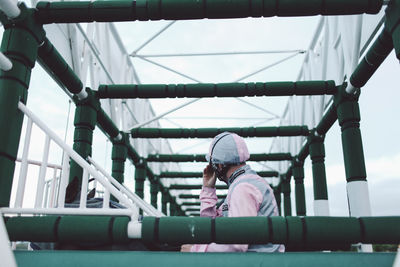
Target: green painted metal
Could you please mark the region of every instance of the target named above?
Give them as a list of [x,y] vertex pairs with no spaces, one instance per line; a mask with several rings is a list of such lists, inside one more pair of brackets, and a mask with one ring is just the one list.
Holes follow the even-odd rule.
[[291,172],[291,168],[288,172],[289,174],[286,175],[285,179],[281,181],[281,190],[283,194],[284,198],[283,197],[284,203],[283,201],[284,211],[284,216],[290,216],[292,215],[291,202],[291,189],[290,182]]
[[184,210],[187,212],[199,212],[200,210],[200,208],[188,208]]
[[346,176],[346,181],[366,181],[366,173],[363,149],[361,137],[360,124],[360,114],[358,100],[359,95],[350,95],[346,93],[343,86],[337,95],[335,95],[334,102],[337,108],[337,113],[339,124],[341,128],[342,144]]
[[[280,217],[282,214],[282,209],[281,207],[282,199],[281,182],[277,185],[278,186],[272,187],[274,194],[275,199],[277,204],[278,210]],[[281,175],[281,181],[282,181],[284,175]]]
[[43,23],[68,23],[89,22],[136,21],[159,20],[163,19],[170,20],[202,19],[206,18],[213,19],[254,17],[293,16],[338,15],[364,14],[362,13],[374,14],[378,13],[382,6],[383,0],[368,1],[362,0],[345,1],[343,0],[315,0],[306,2],[295,0],[233,0],[216,1],[194,0],[144,0],[142,1],[86,1],[80,2],[76,1],[60,2],[39,2],[36,6],[38,10],[37,15]]
[[162,211],[166,216],[167,214],[167,204],[170,200],[169,191],[165,188],[162,186],[160,186],[161,196]]
[[[203,173],[201,172],[163,172],[158,175],[159,178],[199,178],[203,177]],[[261,171],[256,173],[262,177],[279,177],[279,173],[275,171]]]
[[306,206],[305,199],[304,178],[304,162],[296,160],[294,160],[293,163],[292,173],[295,181],[295,192],[296,208],[296,212],[297,216],[306,216]]
[[111,119],[102,108],[101,108],[97,114],[97,124],[104,134],[109,137],[111,141],[114,141],[114,137],[115,138],[119,135],[120,131]]
[[[193,155],[187,154],[174,154],[170,155],[164,154],[150,154],[147,158],[147,162],[207,162],[205,158],[205,154],[197,154]],[[249,161],[275,161],[292,160],[292,157],[290,153],[272,153],[270,154],[251,154]]]
[[368,253],[346,252],[308,252],[286,253],[187,253],[139,251],[15,251],[14,254],[19,267],[31,267],[35,266],[48,267],[59,266],[61,262],[63,267],[74,267],[78,266],[93,267],[122,267],[134,265],[140,266],[157,267],[161,266],[170,267],[182,266],[201,267],[207,266],[212,267],[225,266],[228,258],[230,267],[239,267],[246,266],[250,267],[263,266],[279,266],[318,267],[322,266],[327,267],[348,266],[379,267],[392,267],[396,254],[394,253]]
[[21,241],[44,242],[57,242],[67,244],[83,244],[87,243],[99,245],[128,243],[129,239],[127,235],[127,227],[130,217],[100,216],[36,216],[34,217],[10,217],[7,221],[6,225],[10,240]]
[[56,81],[57,81],[70,92],[73,94],[77,94],[82,90],[83,86],[81,81],[68,64],[48,39],[46,38],[43,44],[38,51],[38,57],[39,61],[48,71]]
[[202,204],[199,202],[184,202],[180,205],[185,206],[199,206]]
[[316,132],[320,135],[325,135],[337,120],[337,113],[335,105],[332,104],[325,114],[324,115],[319,123],[316,128]]
[[325,159],[324,138],[316,135],[311,135],[307,138],[309,138],[310,146],[310,157],[312,161],[313,184],[314,198],[316,200],[328,200],[328,195],[326,178],[325,163]]
[[153,206],[156,208],[157,208],[158,201],[158,197],[159,187],[158,181],[152,180],[150,184],[150,188],[151,204]]
[[279,127],[262,127],[234,128],[236,127],[228,128],[185,128],[187,129],[179,128],[135,128],[130,131],[132,138],[212,138],[219,134],[223,132],[230,132],[235,133],[243,137],[266,137],[289,136],[307,136],[309,133],[307,126],[283,126]]
[[153,217],[144,217],[142,227],[142,239],[146,242],[155,242],[171,244],[207,244],[211,242],[222,244],[265,244],[270,242],[274,244],[284,244],[292,247],[322,249],[344,247],[344,246],[361,242],[366,243],[377,243],[398,244],[400,240],[400,229],[398,225],[400,221],[400,217],[363,217],[359,218],[351,217],[284,217],[277,216],[267,217],[257,216],[255,217],[218,217],[214,219],[207,217],[194,218],[176,217],[164,217],[157,219]]
[[11,21],[1,12],[0,19],[4,27],[4,31],[0,51],[7,56],[12,63],[12,69],[8,71],[0,70],[0,170],[0,207],[9,206],[10,197],[14,174],[15,162],[17,155],[23,120],[23,113],[18,110],[18,101],[20,101],[26,104],[30,79],[31,71],[35,64],[39,45],[44,41],[45,33],[42,27],[33,15],[33,10],[27,8],[23,2],[20,6],[21,13],[18,18]]
[[123,184],[124,182],[125,161],[126,161],[128,153],[128,150],[127,145],[129,141],[129,137],[126,133],[120,132],[121,136],[122,136],[121,140],[114,140],[112,150],[112,175],[119,183]]
[[[170,185],[169,190],[197,190],[202,189],[203,185],[196,185],[178,184],[172,184],[174,185]],[[218,189],[227,189],[229,188],[225,185],[216,185],[215,188]]]
[[[394,45],[395,50],[397,58],[400,60],[400,26],[399,28],[400,20],[400,1],[398,0],[392,0],[388,5],[387,9],[384,11],[386,12],[385,29],[390,34],[391,38],[393,41],[392,45]],[[381,54],[375,53],[379,56],[381,56]],[[388,42],[386,45],[389,46]]]
[[197,98],[202,97],[218,97],[271,96],[313,95],[322,95],[326,94],[331,95],[336,92],[336,86],[334,81],[301,81],[299,82],[285,82],[253,83],[233,83],[211,84],[179,84],[175,85],[167,84],[158,84],[138,85],[134,84],[130,85],[100,85],[98,89],[97,96],[101,98],[178,98],[193,97]]
[[139,197],[143,198],[144,196],[144,182],[146,178],[146,174],[147,174],[145,161],[142,161],[142,163],[135,166],[135,192]]
[[[82,158],[86,159],[93,154],[92,153],[93,132],[95,128],[96,124],[98,111],[100,110],[100,103],[91,90],[87,88],[88,97],[86,99],[78,100],[75,96],[74,99],[76,104],[76,108],[74,122],[75,129],[74,132],[74,141],[73,148]],[[78,191],[76,189],[76,194],[66,198],[67,202],[73,201],[78,193],[81,185],[83,170],[75,161],[71,159],[70,162],[70,168],[69,181],[77,180]]]
[[[199,195],[185,194],[180,194],[179,193],[178,198],[185,199],[199,199]],[[223,199],[221,198],[226,198],[227,195],[217,195],[217,197]]]

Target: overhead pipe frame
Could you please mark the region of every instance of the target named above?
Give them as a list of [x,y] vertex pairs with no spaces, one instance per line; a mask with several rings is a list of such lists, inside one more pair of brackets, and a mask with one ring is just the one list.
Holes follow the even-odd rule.
[[[205,159],[205,154],[149,154],[146,159],[147,162],[207,162],[206,157]],[[277,161],[292,160],[293,158],[290,153],[270,153],[268,154],[251,154],[248,161]]]
[[53,23],[107,22],[126,21],[142,21],[167,19],[165,20],[212,19],[243,18],[249,17],[298,16],[333,15],[377,14],[383,6],[383,0],[367,1],[351,1],[353,2],[330,0],[320,0],[309,2],[301,2],[302,6],[296,1],[256,0],[238,0],[226,2],[212,2],[203,0],[199,1],[159,0],[145,0],[143,1],[96,1],[92,2],[88,1],[54,2],[39,2],[36,6],[37,12],[37,16],[44,24]]

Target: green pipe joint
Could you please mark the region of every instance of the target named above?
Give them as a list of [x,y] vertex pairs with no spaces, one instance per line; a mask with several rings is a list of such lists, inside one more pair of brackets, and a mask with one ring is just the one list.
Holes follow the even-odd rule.
[[379,12],[383,4],[383,0],[373,0],[369,1],[361,0],[346,1],[330,0],[299,1],[295,0],[241,0],[219,1],[193,0],[141,0],[139,1],[79,1],[57,2],[39,2],[36,7],[37,9],[37,15],[43,23],[68,23],[91,22],[133,21],[138,20],[142,21],[153,20],[175,20],[202,19],[206,18],[213,19],[242,18],[250,17],[297,16],[332,15],[350,15],[367,13],[370,14],[375,14]]
[[235,133],[243,137],[266,137],[289,136],[308,136],[309,132],[307,126],[282,126],[280,127],[259,127],[237,128],[188,128],[184,129],[178,128],[135,128],[131,130],[131,134],[132,138],[212,138],[219,134],[223,132],[230,132]]
[[143,198],[144,196],[144,180],[145,182],[147,172],[145,167],[146,165],[145,161],[141,159],[141,163],[137,165],[136,164],[135,173],[135,192],[139,197]]

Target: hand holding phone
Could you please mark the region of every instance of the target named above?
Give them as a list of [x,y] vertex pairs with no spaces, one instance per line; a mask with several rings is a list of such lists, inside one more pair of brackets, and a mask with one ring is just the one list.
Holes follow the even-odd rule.
[[211,165],[208,165],[204,168],[203,173],[203,186],[213,188],[215,187],[216,180],[216,176],[214,171]]

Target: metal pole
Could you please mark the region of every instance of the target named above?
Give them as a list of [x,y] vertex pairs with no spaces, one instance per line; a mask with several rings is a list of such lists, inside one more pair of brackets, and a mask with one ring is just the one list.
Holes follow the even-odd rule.
[[47,167],[48,158],[50,146],[50,138],[47,134],[46,136],[45,145],[43,151],[42,163],[40,167],[39,175],[37,184],[37,188],[35,204],[35,208],[44,207],[42,206],[43,202],[43,193],[45,181],[45,178]]
[[306,216],[305,192],[304,187],[304,162],[298,161],[300,160],[295,159],[293,162],[293,167],[292,169],[293,177],[295,181],[295,192],[296,208],[296,212],[297,216]]

